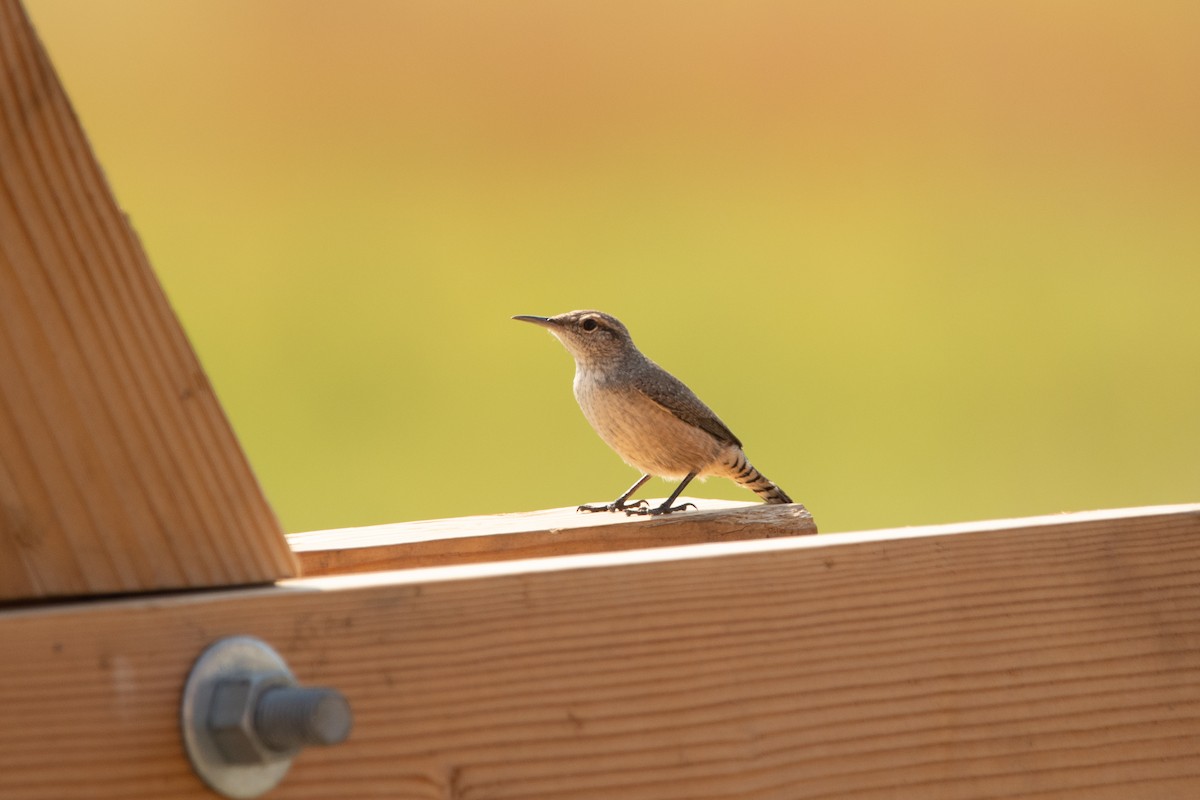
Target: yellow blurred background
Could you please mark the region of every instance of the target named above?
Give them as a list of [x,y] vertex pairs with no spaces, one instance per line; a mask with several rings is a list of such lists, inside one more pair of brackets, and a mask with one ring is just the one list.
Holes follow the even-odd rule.
[[[123,209],[130,215],[274,506],[289,531],[578,504],[615,498],[636,476],[589,430],[571,396],[571,359],[549,336],[508,316],[598,307],[623,319],[644,351],[695,389],[745,442],[751,459],[831,531],[1200,499],[1200,3],[1190,2],[547,2],[205,0],[25,0]],[[693,495],[753,500],[750,493],[719,479],[690,488]]]

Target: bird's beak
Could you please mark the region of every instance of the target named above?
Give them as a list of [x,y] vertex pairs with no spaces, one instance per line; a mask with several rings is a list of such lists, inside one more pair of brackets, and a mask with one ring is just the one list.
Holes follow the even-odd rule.
[[512,317],[512,319],[532,323],[544,327],[550,328],[557,327],[558,323],[551,318],[538,316],[526,315],[518,315]]

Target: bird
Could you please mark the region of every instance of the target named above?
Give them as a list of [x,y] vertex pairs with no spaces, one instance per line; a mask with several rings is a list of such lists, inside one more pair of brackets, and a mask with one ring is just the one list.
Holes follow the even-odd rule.
[[[597,310],[576,310],[553,316],[516,315],[512,319],[541,326],[558,339],[575,359],[574,394],[583,414],[598,435],[627,463],[641,472],[641,477],[612,503],[578,506],[580,512],[624,512],[629,515],[663,515],[695,507],[690,503],[673,505],[686,486],[696,477],[721,476],[754,492],[768,504],[791,504],[791,497],[749,463],[740,440],[685,384],[652,361],[637,348],[626,326],[615,317]],[[651,508],[646,500],[628,500],[651,476],[682,481],[662,505]]]

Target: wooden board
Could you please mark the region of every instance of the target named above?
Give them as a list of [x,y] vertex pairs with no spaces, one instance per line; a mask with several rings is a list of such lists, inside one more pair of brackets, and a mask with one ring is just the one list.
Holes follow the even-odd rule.
[[[802,505],[772,505],[684,497],[678,501],[695,503],[696,509],[656,518],[605,513],[580,513],[573,507],[522,513],[477,516],[322,531],[288,535],[289,543],[300,559],[304,576],[312,576],[610,551],[818,533],[811,515]],[[652,506],[660,503],[662,498],[650,500]]]
[[0,0],[0,223],[0,600],[266,582],[296,574],[295,562],[200,365],[149,266],[139,242],[115,202],[46,55],[17,0]]
[[867,533],[796,537],[295,580],[276,587],[30,609],[0,615],[0,795],[6,799],[209,798],[187,767],[178,742],[176,709],[187,667],[206,644],[227,633],[259,635],[280,649],[302,681],[341,687],[353,704],[357,720],[348,744],[303,755],[272,798],[390,798],[430,800],[732,800],[1025,798],[1087,800],[1200,797],[1200,505]]

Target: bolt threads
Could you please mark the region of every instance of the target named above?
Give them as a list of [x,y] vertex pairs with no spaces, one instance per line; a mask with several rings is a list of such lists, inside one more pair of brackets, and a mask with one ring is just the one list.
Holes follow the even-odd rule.
[[277,752],[285,753],[294,751],[304,746],[317,745],[326,746],[340,743],[348,737],[352,722],[350,707],[344,696],[334,689],[317,687],[296,687],[280,686],[266,690],[259,698],[255,708],[254,727],[264,745]]

